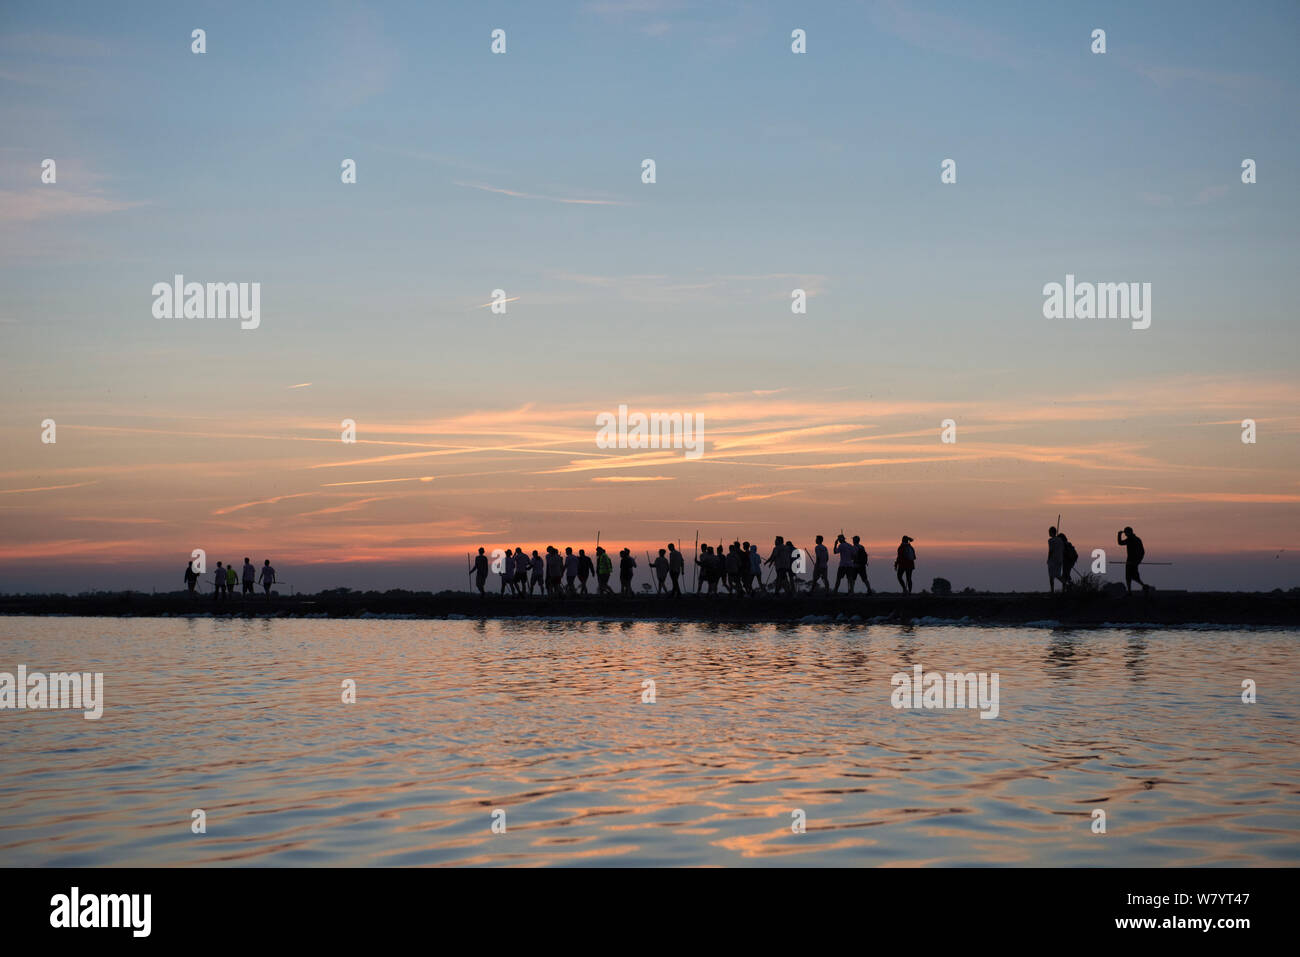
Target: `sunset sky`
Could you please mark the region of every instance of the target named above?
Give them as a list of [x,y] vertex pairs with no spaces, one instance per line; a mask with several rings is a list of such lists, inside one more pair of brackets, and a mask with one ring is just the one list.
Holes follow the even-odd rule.
[[[1267,588],[1300,586],[1300,346],[1295,305],[1300,166],[1296,4],[1099,4],[1074,13],[1039,4],[788,4],[614,0],[556,4],[4,4],[0,28],[0,591],[176,588],[193,547],[223,561],[269,558],[294,587],[449,587],[464,584],[465,553],[478,547],[633,546],[702,540],[863,535],[880,586],[900,534],[916,538],[919,588],[941,574],[960,586],[1043,589],[1046,529],[1058,516],[1083,556],[1134,525],[1163,588]],[[237,319],[155,319],[151,287],[179,273],[196,282],[261,282],[261,327],[242,331]],[[618,409],[703,415],[705,456],[597,448],[595,416]],[[1078,281],[1152,283],[1151,328],[1115,319],[1044,319],[1044,284]],[[511,299],[505,316],[484,307],[497,288]],[[793,288],[808,291],[807,315],[790,313]],[[807,30],[807,54],[790,53],[793,28]],[[192,29],[206,29],[207,53],[190,53]],[[1092,29],[1106,29],[1107,53],[1090,53]],[[489,52],[494,28],[507,31],[507,54]],[[344,158],[357,161],[357,184],[339,182]],[[1258,183],[1241,183],[1242,159],[1256,160]],[[57,160],[57,183],[41,183],[43,159]],[[641,183],[642,159],[656,160],[657,183]],[[939,182],[945,158],[957,161],[957,183]],[[56,420],[57,443],[41,443],[43,419]],[[957,422],[957,442],[940,442],[942,420]],[[356,420],[356,443],[341,442],[342,419]],[[1257,443],[1241,442],[1244,418],[1256,421]]]

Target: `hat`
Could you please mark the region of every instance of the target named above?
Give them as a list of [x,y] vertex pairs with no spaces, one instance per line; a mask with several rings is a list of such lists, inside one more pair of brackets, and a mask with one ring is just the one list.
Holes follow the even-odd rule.
[[905,535],[901,537],[903,542],[911,542],[915,540],[912,537]]

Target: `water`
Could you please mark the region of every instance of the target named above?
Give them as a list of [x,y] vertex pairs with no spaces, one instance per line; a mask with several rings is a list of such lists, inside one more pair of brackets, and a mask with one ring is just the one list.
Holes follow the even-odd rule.
[[[1037,628],[701,625],[692,623],[0,618],[0,669],[104,671],[106,710],[97,723],[71,711],[0,711],[0,865],[1284,865],[1298,862],[1297,631],[1054,631]],[[989,721],[973,710],[894,710],[890,676],[919,662],[927,669],[999,672],[1000,715]],[[1258,682],[1259,703],[1240,701],[1245,678]],[[341,682],[356,680],[357,704],[342,704]],[[191,812],[206,811],[207,833],[191,834]],[[1095,808],[1106,811],[1106,834],[1091,832]],[[807,833],[791,833],[794,809],[806,813]],[[505,810],[506,833],[492,833],[493,809]],[[641,702],[646,678],[655,681],[656,702]]]

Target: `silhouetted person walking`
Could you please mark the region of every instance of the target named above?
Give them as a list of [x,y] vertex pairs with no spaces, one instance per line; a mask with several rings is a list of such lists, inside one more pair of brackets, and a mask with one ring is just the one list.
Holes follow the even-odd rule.
[[841,582],[847,577],[848,583],[847,589],[849,594],[853,594],[856,575],[856,565],[854,549],[842,533],[836,539],[834,550],[838,557],[837,578],[833,591],[837,594]]
[[897,553],[895,564],[897,579],[905,594],[912,594],[912,587],[913,571],[915,567],[915,551],[912,545],[913,540],[910,536],[903,535]]
[[196,588],[199,577],[193,566],[193,560],[188,563],[184,574],[184,578],[187,589],[191,595],[196,594]]
[[564,569],[564,561],[557,548],[548,545],[545,561],[546,579],[546,592],[547,596],[562,597],[562,581]]
[[621,594],[626,595],[634,595],[632,584],[636,563],[629,550],[625,548],[620,553],[620,566]]
[[585,550],[580,548],[578,555],[578,576],[580,591],[584,595],[588,594],[587,582],[589,577],[594,573],[594,566],[589,556],[586,555]]
[[579,562],[571,547],[565,547],[564,569],[566,584],[566,593],[571,596],[575,596],[577,592],[574,585],[574,581],[577,575],[578,566]]
[[248,557],[245,557],[242,569],[242,595],[251,595],[255,594],[256,568],[251,563]]
[[763,556],[758,554],[758,545],[751,545],[745,541],[745,557],[749,559],[749,593],[754,595],[754,585],[758,584],[758,591],[767,594],[767,585],[763,585]]
[[613,569],[611,560],[603,547],[597,545],[596,552],[597,557],[595,565],[598,582],[598,595],[609,594],[615,594],[609,584],[609,580]]
[[854,552],[854,571],[863,583],[869,596],[873,593],[868,578],[867,568],[869,561],[869,555],[865,548],[860,542],[860,536],[854,535],[852,541]]
[[486,555],[484,547],[480,547],[474,561],[469,573],[475,575],[475,585],[480,595],[485,595],[485,583],[489,570],[489,561]]
[[220,600],[225,596],[227,579],[226,572],[222,562],[218,561],[214,574],[214,600]]
[[669,555],[668,571],[672,583],[671,596],[676,597],[681,597],[681,592],[679,586],[679,579],[683,573],[684,563],[681,553],[672,543],[668,543],[667,548]]
[[831,589],[828,578],[828,571],[829,553],[824,543],[823,535],[817,535],[815,539],[813,576],[808,591],[809,596],[814,594],[819,580],[823,583],[825,590],[829,595]]
[[1054,592],[1056,582],[1061,579],[1064,548],[1064,542],[1056,527],[1052,525],[1049,529],[1047,564],[1049,576],[1049,591]]
[[1126,526],[1122,531],[1117,533],[1117,543],[1127,549],[1125,572],[1125,581],[1127,590],[1131,594],[1131,586],[1134,581],[1141,585],[1144,593],[1150,590],[1150,586],[1141,581],[1139,567],[1146,555],[1142,541],[1134,532],[1132,527]]
[[1062,543],[1062,580],[1063,590],[1072,589],[1073,585],[1072,574],[1079,557],[1077,550],[1067,537],[1064,532],[1058,531],[1058,537]]
[[779,593],[783,591],[788,591],[790,567],[789,560],[789,553],[786,548],[783,536],[775,536],[774,546],[768,558],[763,564],[771,566],[775,569],[774,593]]
[[716,594],[717,578],[714,572],[714,561],[711,546],[702,543],[700,556],[696,559],[696,563],[700,568],[700,577],[697,586],[697,595],[701,588],[707,587],[707,593],[711,595]]
[[657,581],[657,585],[656,594],[667,593],[666,581],[669,571],[670,563],[665,549],[660,549],[653,563],[654,570]]
[[535,550],[532,561],[521,547],[516,547],[514,551],[514,579],[511,586],[512,591],[520,596],[529,593],[529,574],[536,561],[540,560]]
[[272,586],[276,580],[276,571],[271,565],[270,560],[266,559],[260,573],[260,581],[264,588],[264,595],[269,598]]
[[745,589],[742,577],[742,570],[747,564],[747,558],[742,554],[740,543],[736,541],[729,545],[724,564],[729,591],[734,595],[738,597],[745,595]]
[[504,597],[508,588],[512,595],[515,590],[515,562],[513,550],[506,549],[500,574],[500,592]]

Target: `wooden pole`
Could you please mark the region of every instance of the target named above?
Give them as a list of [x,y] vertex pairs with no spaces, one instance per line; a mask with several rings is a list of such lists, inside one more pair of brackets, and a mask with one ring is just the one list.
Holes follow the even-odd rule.
[[694,594],[697,588],[696,579],[698,567],[699,546],[698,529],[695,534],[695,554],[694,563],[692,569],[692,579],[691,592]]

